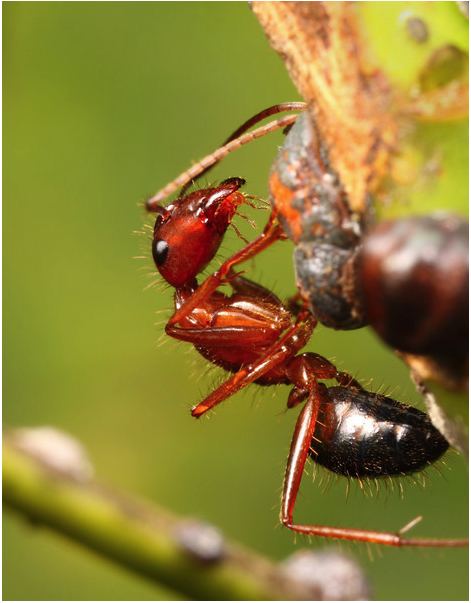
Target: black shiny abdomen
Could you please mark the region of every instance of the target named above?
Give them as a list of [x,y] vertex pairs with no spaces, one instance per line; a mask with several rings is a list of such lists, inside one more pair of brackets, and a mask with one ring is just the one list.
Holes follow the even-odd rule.
[[428,416],[416,408],[400,403],[383,395],[342,387],[332,387],[324,390],[326,394],[320,408],[312,449],[316,452],[310,454],[317,463],[338,474],[353,477],[380,477],[407,474],[419,471],[438,459],[448,449],[448,442],[432,424]]

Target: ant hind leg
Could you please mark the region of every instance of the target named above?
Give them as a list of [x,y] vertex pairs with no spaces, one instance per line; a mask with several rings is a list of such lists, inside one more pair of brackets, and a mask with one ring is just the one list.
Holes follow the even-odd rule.
[[423,547],[460,547],[467,546],[469,540],[463,539],[404,538],[405,529],[401,530],[396,533],[317,525],[305,525],[294,523],[294,509],[302,478],[304,469],[314,437],[318,413],[325,387],[315,382],[311,388],[311,393],[298,418],[292,440],[284,479],[280,518],[281,522],[287,527],[295,532],[307,535],[361,542],[372,543],[400,547],[404,546]]

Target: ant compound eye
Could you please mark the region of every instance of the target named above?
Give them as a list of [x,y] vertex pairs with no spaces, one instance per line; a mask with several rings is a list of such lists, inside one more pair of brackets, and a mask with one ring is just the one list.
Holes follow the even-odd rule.
[[167,242],[163,240],[154,240],[152,246],[152,250],[153,258],[157,266],[161,266],[165,261],[167,257],[169,249],[169,246]]

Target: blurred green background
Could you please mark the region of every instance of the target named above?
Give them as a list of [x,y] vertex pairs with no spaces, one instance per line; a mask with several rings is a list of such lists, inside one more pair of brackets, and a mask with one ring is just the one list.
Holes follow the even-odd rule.
[[[357,557],[369,576],[376,599],[467,599],[467,552],[462,550],[391,550],[316,541],[310,544],[278,526],[278,505],[285,460],[297,412],[285,412],[288,388],[250,388],[227,401],[209,420],[193,421],[188,408],[222,379],[219,371],[208,373],[206,363],[185,345],[161,337],[164,322],[172,308],[172,291],[160,286],[145,288],[156,279],[145,235],[134,234],[148,221],[139,203],[192,162],[211,150],[248,116],[276,102],[299,99],[283,67],[246,3],[45,3],[3,3],[4,145],[4,283],[4,423],[8,426],[54,425],[78,437],[88,449],[99,476],[121,488],[138,493],[181,514],[204,518],[241,542],[273,558],[282,559],[303,546],[336,547]],[[175,597],[65,540],[7,513],[4,520],[3,599],[150,599]],[[467,531],[467,472],[464,460],[451,452],[440,471],[428,470],[425,489],[405,482],[405,500],[401,500],[397,487],[371,499],[354,488],[346,501],[344,480],[333,480],[328,490],[305,478],[296,516],[305,521],[394,531],[420,513],[425,517],[413,534],[431,536],[463,536]],[[405,401],[418,402],[403,365],[367,331],[340,333],[317,328],[309,348],[337,361],[338,366]],[[282,136],[277,134],[247,147],[228,159],[210,178],[244,176],[250,193],[266,196],[267,171]],[[260,256],[247,271],[283,297],[294,292],[290,243],[282,243]],[[231,233],[220,254],[224,257],[241,244]],[[256,215],[260,226],[266,215]],[[240,228],[252,238],[244,223]]]

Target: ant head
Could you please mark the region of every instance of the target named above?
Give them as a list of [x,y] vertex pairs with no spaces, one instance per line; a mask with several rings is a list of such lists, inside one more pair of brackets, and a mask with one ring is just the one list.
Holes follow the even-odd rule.
[[231,178],[224,181],[217,187],[198,190],[177,200],[166,208],[157,206],[152,210],[157,212],[152,245],[153,259],[161,275],[171,286],[178,288],[191,283],[213,258],[217,251],[224,235],[239,205],[244,202],[244,195],[236,191],[246,182],[240,178]]

